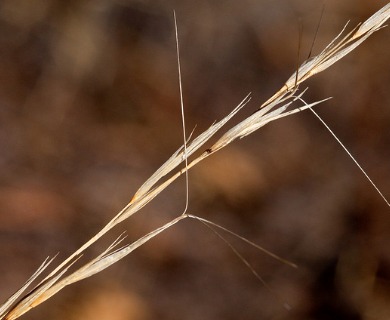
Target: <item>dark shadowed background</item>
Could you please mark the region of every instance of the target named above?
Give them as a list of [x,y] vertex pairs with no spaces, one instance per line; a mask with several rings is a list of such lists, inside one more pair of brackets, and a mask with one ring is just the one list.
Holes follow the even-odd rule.
[[[86,241],[129,201],[136,190],[182,143],[173,18],[172,9],[177,11],[179,29],[187,128],[199,133],[234,108],[249,91],[254,99],[237,117],[242,120],[279,89],[296,68],[300,25],[302,30],[300,56],[301,61],[308,55],[321,14],[323,1],[276,0],[212,1],[51,1],[5,0],[0,2],[0,297],[3,301],[21,286],[46,257],[61,252],[56,260],[60,261]],[[272,123],[211,157],[190,172],[190,212],[218,223],[300,265],[296,271],[232,238],[227,237],[265,280],[267,287],[258,281],[226,244],[200,223],[187,219],[173,227],[104,272],[65,289],[22,319],[186,319],[190,320],[207,319],[388,319],[390,312],[390,209],[319,121],[308,111]],[[334,97],[316,109],[353,153],[386,196],[390,198],[390,91],[389,28],[375,34],[358,49],[331,68],[308,82],[307,102]],[[88,252],[84,261],[100,252],[124,230],[130,242],[181,213],[185,203],[184,180],[180,179],[135,216],[118,227]],[[313,53],[317,53],[337,35],[347,21],[354,26],[385,5],[388,1],[356,0],[327,0]],[[284,310],[283,303],[291,304],[291,311]]]

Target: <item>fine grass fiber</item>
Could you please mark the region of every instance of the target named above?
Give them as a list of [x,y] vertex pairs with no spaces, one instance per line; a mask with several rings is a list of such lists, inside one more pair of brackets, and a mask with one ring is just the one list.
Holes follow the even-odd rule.
[[[323,121],[313,108],[329,101],[329,97],[314,98],[310,95],[310,89],[306,88],[304,82],[313,76],[326,71],[331,67],[336,68],[335,64],[351,53],[366,41],[375,33],[385,27],[386,22],[390,16],[390,4],[386,4],[357,26],[350,28],[348,22],[318,54],[314,54],[302,63],[297,70],[291,69],[292,73],[285,83],[264,102],[258,102],[257,93],[243,94],[241,98],[230,112],[204,129],[195,128],[189,135],[186,129],[187,122],[184,113],[186,109],[186,87],[182,77],[186,78],[184,55],[189,53],[180,54],[179,48],[183,49],[182,39],[191,36],[187,33],[180,33],[180,13],[178,17],[179,32],[175,27],[176,51],[179,74],[179,93],[182,119],[183,139],[183,144],[139,187],[129,203],[113,217],[99,230],[91,238],[89,234],[83,234],[83,241],[88,240],[65,259],[59,257],[47,258],[26,282],[12,295],[4,302],[0,310],[0,319],[12,320],[20,317],[60,292],[67,287],[101,272],[115,264],[139,247],[144,246],[151,240],[158,236],[156,240],[147,245],[152,247],[162,234],[173,232],[178,228],[170,229],[176,224],[182,225],[184,220],[192,220],[201,226],[207,226],[206,230],[210,229],[223,243],[225,248],[242,262],[251,272],[264,286],[269,295],[266,299],[276,299],[278,305],[285,305],[288,310],[286,318],[294,316],[294,304],[301,313],[303,307],[296,301],[285,303],[285,296],[290,297],[288,290],[296,291],[296,287],[290,282],[291,287],[285,286],[279,287],[268,284],[267,277],[263,277],[260,266],[255,265],[246,258],[241,249],[237,249],[235,243],[243,242],[246,246],[255,248],[274,260],[284,268],[289,265],[296,273],[301,272],[301,251],[298,255],[291,246],[292,256],[284,257],[289,252],[283,251],[280,255],[275,253],[280,247],[279,245],[270,250],[258,245],[256,241],[247,240],[250,236],[241,236],[242,232],[235,229],[234,225],[228,228],[224,227],[224,223],[217,223],[211,218],[206,218],[192,206],[191,197],[191,183],[194,178],[195,184],[203,182],[199,179],[195,170],[193,176],[187,172],[194,167],[198,167],[202,161],[243,138],[253,134],[258,135],[257,130],[272,122],[292,115],[310,110]],[[185,199],[184,210],[170,217],[167,222],[162,223],[151,231],[146,231],[134,240],[130,240],[115,227],[126,222],[150,203],[181,176],[185,176]],[[373,288],[374,284],[368,280],[378,272],[380,261],[372,259],[372,263],[361,267],[365,270],[353,270],[358,275],[344,278],[343,282],[338,284],[338,291],[348,290],[352,287],[348,281],[358,282],[357,277],[361,274],[362,280],[357,289],[363,290],[350,297],[346,305],[352,306],[353,311],[337,311],[346,314],[354,312],[368,319],[368,315],[373,313],[375,303],[367,304],[367,307],[359,306],[357,301],[370,300],[367,292],[372,292],[367,287]],[[345,260],[358,258],[354,249],[347,248],[351,245],[347,241],[340,244],[330,244],[329,247],[320,245],[312,250],[320,255],[322,250],[327,251],[331,247],[339,247],[340,252],[346,253],[333,258],[338,260],[331,272],[339,274],[352,273],[348,268],[349,264],[344,264]],[[390,207],[385,191],[381,192],[381,187],[376,185],[369,176],[349,152],[347,154],[354,160],[374,188],[370,191],[383,200],[381,211],[389,212],[386,205]],[[91,257],[95,249],[103,238],[112,235],[116,236],[114,241],[98,253]],[[272,227],[280,233],[276,236],[270,234],[261,241],[268,247],[266,240],[272,241],[276,238],[282,237],[282,231],[288,234],[287,229],[278,229],[275,225]],[[54,77],[55,71],[50,70],[48,75],[43,75],[39,84],[44,88],[50,85],[50,78]],[[139,145],[140,149],[147,147],[148,139],[164,139],[164,134],[151,136]],[[287,200],[279,205],[285,206],[285,210],[293,210],[295,200]],[[307,317],[312,316],[313,319],[319,318],[318,312],[312,305],[312,309],[307,308]],[[216,193],[215,200],[222,195],[216,191],[217,187],[202,191],[208,194]],[[146,319],[151,316],[147,313],[135,314],[134,319]],[[311,203],[307,210],[320,211],[328,209],[322,205],[318,209]],[[189,319],[197,319],[195,310],[191,309]],[[283,277],[283,269],[277,269],[277,277]],[[286,195],[278,199],[292,197],[291,191],[286,191]],[[369,86],[370,79],[359,79]],[[342,82],[343,74],[333,78]],[[318,273],[328,276],[326,268]],[[261,230],[262,226],[254,224],[254,229]],[[225,172],[226,176],[234,176],[234,172]],[[345,200],[340,200],[341,206],[347,206]],[[315,219],[319,217],[314,214],[307,219]],[[69,110],[65,110],[61,117],[65,117]],[[207,176],[200,172],[200,176],[207,180]],[[332,237],[325,232],[318,237],[324,236]],[[335,136],[338,142],[345,148],[343,143]],[[244,211],[241,204],[238,213]],[[271,209],[268,213],[268,220],[272,214]],[[251,113],[244,114],[249,107]],[[285,203],[293,204],[290,209]],[[39,99],[33,95],[30,100]],[[61,97],[69,104],[68,98]],[[224,286],[229,287],[231,283],[227,282]],[[79,78],[80,83],[87,80]],[[329,126],[325,127],[333,134]],[[246,159],[238,157],[240,162]],[[342,231],[334,229],[336,234]],[[157,259],[165,260],[160,255]],[[289,219],[295,220],[293,214]],[[316,140],[316,136],[308,139]],[[57,265],[53,266],[57,261],[61,261]],[[285,144],[282,148],[289,149]],[[277,219],[270,223],[276,224]],[[179,285],[178,290],[184,290]],[[331,290],[328,295],[334,295]],[[218,318],[218,312],[213,315]],[[243,175],[242,180],[248,179]],[[259,185],[260,191],[264,187]],[[332,101],[336,106],[339,103]],[[347,314],[344,319],[349,319]],[[304,171],[297,174],[305,174]],[[303,199],[299,196],[295,199]],[[306,241],[303,237],[300,241]],[[312,232],[307,230],[308,235]],[[252,217],[255,224],[256,219]],[[144,308],[139,306],[135,308]]]

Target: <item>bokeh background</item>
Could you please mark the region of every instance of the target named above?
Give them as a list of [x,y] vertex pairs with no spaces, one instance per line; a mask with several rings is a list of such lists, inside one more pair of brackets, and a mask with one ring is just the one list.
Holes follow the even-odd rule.
[[[2,0],[0,6],[0,298],[4,300],[21,286],[46,257],[60,252],[57,261],[66,257],[88,239],[130,200],[137,188],[178,148],[182,140],[173,19],[172,9],[177,10],[187,127],[199,133],[234,108],[248,92],[252,92],[253,100],[237,118],[243,119],[280,88],[296,67],[299,53],[301,61],[308,55],[321,14],[323,1],[278,0],[210,1],[92,1]],[[223,241],[197,221],[185,220],[142,247],[111,268],[89,279],[65,289],[50,300],[25,315],[23,319],[189,319],[388,319],[390,312],[390,210],[334,139],[309,111],[270,124],[244,140],[238,141],[208,159],[190,172],[190,212],[220,224],[298,264],[299,269],[293,269],[232,238],[227,237],[265,280],[267,287],[258,281]],[[390,198],[390,91],[389,29],[385,28],[332,68],[308,82],[307,101],[334,97],[316,109],[353,153],[386,196]],[[185,204],[184,180],[179,180],[135,216],[118,227],[88,252],[85,259],[99,253],[124,230],[131,241],[180,214]],[[318,53],[338,33],[347,21],[354,27],[388,2],[365,0],[327,0],[313,52]],[[286,302],[292,307],[289,312],[283,306]],[[299,51],[299,28],[302,32]]]

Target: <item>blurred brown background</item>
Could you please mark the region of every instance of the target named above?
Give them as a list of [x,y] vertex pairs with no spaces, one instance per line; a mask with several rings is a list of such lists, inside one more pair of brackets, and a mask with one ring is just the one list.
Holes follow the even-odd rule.
[[[198,133],[233,109],[248,92],[253,92],[253,100],[237,118],[243,118],[279,89],[297,66],[298,30],[302,26],[301,58],[308,54],[321,13],[323,1],[278,0],[212,1],[54,1],[2,0],[0,6],[0,299],[4,300],[19,287],[48,255],[60,254],[57,260],[63,259],[88,239],[128,202],[135,191],[181,144],[181,127],[172,8],[176,10],[178,18],[187,127]],[[223,242],[198,222],[185,220],[102,273],[68,288],[26,315],[24,319],[189,319],[388,319],[390,312],[390,210],[341,148],[313,115],[306,112],[273,123],[213,156],[190,172],[190,212],[219,223],[299,265],[299,270],[292,269],[233,239],[228,237],[265,280],[270,289],[261,284]],[[376,34],[349,56],[309,82],[308,101],[334,97],[316,109],[361,163],[386,196],[390,198],[390,91],[389,31],[387,27]],[[98,254],[125,229],[129,242],[181,213],[184,207],[184,180],[179,180],[134,217],[117,228],[86,255]],[[385,5],[387,1],[327,0],[314,51],[318,53],[341,29],[348,19],[353,27]],[[285,301],[292,306],[289,312],[282,307]]]

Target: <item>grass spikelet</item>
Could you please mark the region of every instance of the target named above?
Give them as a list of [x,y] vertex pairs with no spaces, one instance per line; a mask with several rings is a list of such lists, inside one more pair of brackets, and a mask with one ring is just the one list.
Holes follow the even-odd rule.
[[[363,23],[344,35],[347,25],[324,50],[317,55],[303,62],[297,71],[293,73],[280,90],[260,106],[258,110],[250,116],[231,128],[227,128],[227,124],[251,99],[249,94],[223,119],[214,123],[206,130],[194,138],[188,141],[184,132],[184,144],[148,179],[142,184],[129,203],[96,234],[71,255],[61,263],[28,293],[22,296],[23,292],[41,275],[52,261],[47,259],[21,288],[4,303],[0,309],[0,319],[12,320],[16,319],[34,307],[39,305],[60,291],[65,287],[102,271],[123,258],[134,250],[187,217],[195,218],[208,224],[212,223],[195,216],[191,216],[184,213],[169,222],[131,243],[118,248],[119,243],[124,240],[122,236],[98,256],[74,271],[70,269],[81,259],[84,251],[91,246],[114,227],[136,213],[151,201],[176,179],[210,155],[223,148],[235,140],[251,134],[272,121],[303,111],[327,100],[325,99],[307,104],[302,104],[302,97],[306,91],[298,93],[300,85],[314,75],[327,69],[356,48],[375,32],[381,29],[390,16],[390,5],[389,3]],[[226,130],[212,146],[207,145],[211,138],[222,130]],[[260,249],[277,259],[287,262],[262,248]]]

